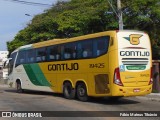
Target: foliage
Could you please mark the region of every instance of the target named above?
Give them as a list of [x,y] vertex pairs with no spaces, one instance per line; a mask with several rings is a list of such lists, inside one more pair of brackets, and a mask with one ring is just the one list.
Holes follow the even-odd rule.
[[[118,19],[117,15],[113,12],[113,14],[105,14],[109,11],[113,11],[113,10],[107,0],[71,0],[70,2],[59,2],[50,9],[46,10],[44,14],[37,15],[33,18],[31,23],[27,25],[27,27],[19,32],[12,41],[7,43],[8,49],[10,52],[22,45],[29,44],[41,41],[43,41],[55,38],[61,38],[72,37],[92,33],[104,31],[109,30],[118,29]],[[124,25],[124,29],[134,29],[148,32],[151,39],[154,56],[152,57],[158,59],[160,55],[159,49],[160,51],[160,32],[158,28],[160,28],[160,4],[159,0],[121,0],[122,4],[123,17]],[[115,10],[116,10],[116,4],[117,0],[108,0],[112,3]]]
[[146,31],[149,35],[151,39],[152,47],[153,59],[160,59],[160,30],[159,32],[160,24],[160,1],[158,0],[132,0],[130,1],[126,0],[122,0],[123,6],[123,10],[125,22],[124,24],[126,25],[125,28],[130,29],[136,29],[144,31]]

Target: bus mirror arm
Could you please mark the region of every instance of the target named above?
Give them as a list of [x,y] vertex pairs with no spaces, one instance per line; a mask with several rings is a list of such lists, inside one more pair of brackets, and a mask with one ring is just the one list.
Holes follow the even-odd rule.
[[12,60],[12,58],[8,58],[8,61]]
[[4,62],[3,67],[7,66],[12,59],[13,58],[9,58]]

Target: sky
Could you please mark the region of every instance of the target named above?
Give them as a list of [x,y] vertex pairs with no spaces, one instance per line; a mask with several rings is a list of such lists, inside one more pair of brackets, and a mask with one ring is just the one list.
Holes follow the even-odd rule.
[[[20,30],[24,29],[27,25],[27,23],[29,23],[35,15],[40,14],[44,12],[44,10],[48,9],[51,7],[48,5],[51,5],[55,4],[58,0],[18,0],[21,1],[32,2],[36,3],[47,4],[47,5],[30,5],[22,4],[18,2],[12,2],[15,0],[0,0],[0,51],[6,51],[7,49],[7,47],[6,42],[9,41],[13,40],[16,35]],[[25,15],[25,14],[29,14],[30,16]]]

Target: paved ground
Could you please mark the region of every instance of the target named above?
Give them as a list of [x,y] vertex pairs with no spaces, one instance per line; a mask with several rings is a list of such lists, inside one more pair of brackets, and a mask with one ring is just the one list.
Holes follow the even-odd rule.
[[[103,111],[154,111],[159,111],[160,105],[159,107],[160,97],[160,93],[152,93],[148,95],[144,96],[131,97],[123,98],[116,103],[110,101],[106,98],[107,99],[93,99],[88,102],[82,102],[75,100],[70,100],[64,99],[61,95],[40,93],[36,92],[29,92],[29,91],[23,94],[17,94],[13,88],[9,88],[9,85],[5,84],[2,82],[0,82],[0,99],[1,97],[0,104],[0,109],[3,110],[16,111],[14,110],[25,111],[30,110],[37,111],[41,110],[46,111],[66,111],[70,110],[75,111]],[[134,119],[141,120],[159,120],[159,118],[157,117],[120,117],[122,118],[117,117],[113,117],[108,119],[111,120],[136,120]],[[66,118],[68,117],[62,119],[58,117],[57,120],[76,120],[81,120],[81,118],[76,118],[78,117],[72,118]],[[109,118],[106,118],[92,117],[90,118],[85,119],[88,120],[93,120],[91,119],[98,120],[105,120]],[[14,119],[11,120],[21,120],[16,118]],[[7,120],[5,119],[4,119],[0,118],[0,120]],[[54,118],[47,118],[52,120]]]
[[156,101],[160,102],[160,93],[151,93],[151,94],[144,96],[138,96],[138,98],[151,100],[152,101]]
[[[160,102],[160,93],[151,93],[151,94],[144,96],[137,96],[137,98],[148,100],[152,101],[156,101]],[[1,83],[0,84],[0,88],[9,88],[9,85]]]

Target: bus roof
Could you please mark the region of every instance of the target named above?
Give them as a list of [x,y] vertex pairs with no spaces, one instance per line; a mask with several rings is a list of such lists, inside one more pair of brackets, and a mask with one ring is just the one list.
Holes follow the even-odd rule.
[[59,39],[55,39],[41,42],[35,43],[33,45],[34,48],[42,47],[43,46],[47,46],[55,44],[58,44],[70,42],[74,41],[87,39],[94,38],[102,36],[106,36],[107,33],[112,32],[117,32],[115,31],[104,31],[106,32],[102,32],[91,34],[80,36],[71,38]]
[[118,32],[140,32],[145,33],[141,31],[131,30],[113,30],[111,31],[107,31],[95,33],[91,34],[85,35],[80,36],[71,38],[59,39],[54,39],[41,42],[30,44],[22,46],[18,48],[14,51],[12,52],[15,52],[21,50],[28,49],[37,48],[41,47],[48,46],[52,45],[57,44],[65,43],[74,41],[87,39],[94,38],[102,36],[106,36],[108,34]]

